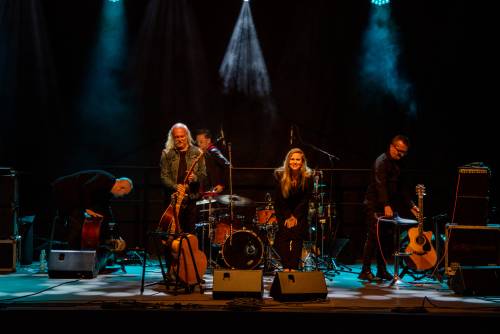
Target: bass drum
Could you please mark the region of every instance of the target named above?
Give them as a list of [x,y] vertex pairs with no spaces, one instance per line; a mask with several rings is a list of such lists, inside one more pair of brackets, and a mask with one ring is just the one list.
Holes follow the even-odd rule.
[[263,244],[259,237],[254,232],[247,230],[240,230],[227,237],[222,248],[222,253],[223,259],[227,266],[233,269],[253,269],[259,265],[263,258],[264,249]]

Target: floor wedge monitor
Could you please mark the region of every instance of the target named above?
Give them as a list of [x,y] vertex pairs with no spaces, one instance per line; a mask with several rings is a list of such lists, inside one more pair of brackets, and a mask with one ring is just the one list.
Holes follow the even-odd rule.
[[328,292],[324,275],[322,271],[313,271],[311,272],[278,272],[275,277],[271,287],[270,294],[273,299],[280,301],[301,301],[319,299],[326,299]]
[[49,254],[48,267],[48,276],[51,278],[93,278],[97,276],[97,271],[96,250],[90,250],[79,251],[75,250],[51,250]]
[[215,269],[213,276],[213,299],[229,299],[247,297],[262,299],[263,294],[263,275],[262,270],[253,270]]

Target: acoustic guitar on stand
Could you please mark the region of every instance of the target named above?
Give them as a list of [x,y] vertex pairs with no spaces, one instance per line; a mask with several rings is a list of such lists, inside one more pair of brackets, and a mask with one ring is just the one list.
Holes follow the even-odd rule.
[[419,210],[418,219],[418,226],[409,229],[408,234],[409,242],[405,252],[412,254],[405,258],[407,264],[412,270],[423,271],[430,269],[436,265],[437,259],[437,254],[431,242],[434,234],[430,231],[423,232],[424,215],[423,206],[423,198],[425,194],[425,186],[421,184],[416,186],[416,191],[418,198],[418,206]]

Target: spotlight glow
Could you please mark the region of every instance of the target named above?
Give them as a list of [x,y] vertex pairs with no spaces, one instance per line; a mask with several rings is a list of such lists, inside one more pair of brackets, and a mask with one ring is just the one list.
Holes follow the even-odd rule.
[[390,3],[390,0],[371,0],[371,3],[377,6],[381,6],[386,5]]
[[244,1],[223,60],[219,70],[219,74],[223,80],[224,91],[227,92],[233,89],[248,95],[266,96],[270,94],[271,88],[266,66],[261,50],[252,17],[250,9],[249,1]]

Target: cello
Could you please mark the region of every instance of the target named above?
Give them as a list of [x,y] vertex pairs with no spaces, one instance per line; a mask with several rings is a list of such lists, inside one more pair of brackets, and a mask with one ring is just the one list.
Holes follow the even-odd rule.
[[[201,154],[197,156],[188,170],[183,181],[183,186],[171,195],[171,202],[162,215],[157,230],[177,236],[172,240],[171,247],[171,253],[174,260],[170,267],[171,272],[176,273],[179,281],[187,285],[199,283],[200,279],[204,274],[207,268],[207,261],[205,253],[198,249],[198,239],[195,235],[188,233],[182,233],[179,223],[179,214],[182,202],[186,195],[186,189],[188,186],[189,179],[196,165],[203,156],[203,152],[199,152]],[[167,242],[161,241],[165,244]]]

